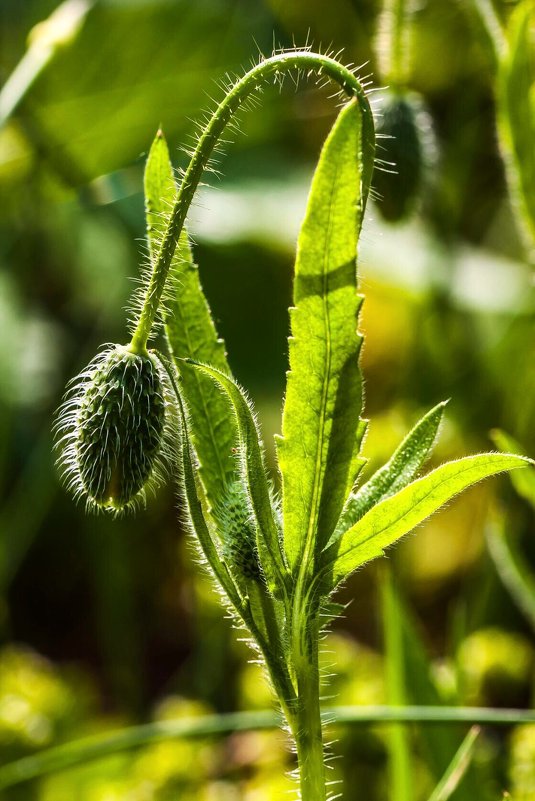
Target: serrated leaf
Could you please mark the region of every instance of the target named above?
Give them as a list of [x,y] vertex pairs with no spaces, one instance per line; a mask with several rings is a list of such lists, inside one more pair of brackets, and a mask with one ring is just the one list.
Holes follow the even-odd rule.
[[210,377],[225,397],[235,414],[239,435],[239,448],[243,476],[249,495],[257,526],[257,545],[260,562],[270,589],[278,598],[286,592],[286,567],[284,563],[278,529],[271,500],[260,435],[252,409],[246,395],[233,378],[210,366],[192,362],[191,366],[196,370]]
[[324,146],[314,177],[304,220],[299,237],[294,279],[294,307],[291,311],[290,366],[283,416],[282,437],[277,444],[283,491],[284,547],[291,568],[298,567],[306,548],[310,554],[322,547],[332,534],[343,505],[361,465],[359,454],[364,425],[358,420],[362,409],[362,381],[358,361],[362,339],[357,330],[357,317],[362,300],[356,293],[356,261],[357,245],[369,180],[368,165],[363,169],[362,116],[358,104],[353,101],[342,110]]
[[[169,345],[182,379],[181,389],[185,397],[191,416],[190,424],[193,442],[199,463],[200,473],[210,507],[215,507],[226,487],[232,480],[235,470],[235,462],[231,453],[237,436],[234,418],[227,404],[211,380],[193,370],[182,359],[190,358],[213,365],[224,372],[230,373],[223,341],[218,338],[208,304],[204,295],[187,236],[187,231],[183,230],[171,266],[170,289],[167,300],[166,333]],[[144,180],[148,238],[150,251],[153,258],[157,252],[176,193],[176,187],[166,141],[162,133],[158,132],[148,156]]]
[[390,460],[373,475],[356,493],[352,493],[347,501],[336,530],[335,538],[353,525],[376,504],[399,491],[413,480],[428,458],[434,445],[443,416],[446,402],[442,402],[429,411],[413,428],[394,453]]
[[521,3],[511,15],[507,31],[507,44],[499,63],[497,90],[498,127],[509,184],[532,249],[535,248],[535,136],[535,64],[533,27],[535,17],[532,1]]
[[322,574],[330,574],[327,583],[332,589],[363,564],[383,554],[384,550],[421,523],[464,489],[487,477],[504,471],[526,466],[530,461],[516,455],[489,453],[467,457],[444,464],[375,506],[351,528],[342,535],[338,541],[326,549],[323,556]]
[[199,490],[197,474],[195,467],[196,460],[191,441],[185,402],[182,396],[177,374],[169,363],[160,356],[161,361],[165,368],[172,383],[177,403],[177,414],[180,433],[179,441],[180,445],[181,478],[191,524],[203,552],[216,578],[234,606],[243,615],[242,602],[237,588],[226,566],[221,559],[209,526],[209,522],[206,518],[201,500],[203,494]]
[[180,243],[180,272],[175,269],[175,298],[168,301],[169,312],[165,324],[166,335],[182,379],[182,388],[187,401],[191,417],[192,436],[199,463],[200,473],[211,508],[215,508],[226,488],[235,479],[236,465],[232,450],[236,443],[237,431],[234,417],[228,405],[212,381],[181,360],[188,358],[210,364],[225,373],[230,373],[223,341],[218,338],[209,307],[203,292],[197,268],[192,259],[184,231]]

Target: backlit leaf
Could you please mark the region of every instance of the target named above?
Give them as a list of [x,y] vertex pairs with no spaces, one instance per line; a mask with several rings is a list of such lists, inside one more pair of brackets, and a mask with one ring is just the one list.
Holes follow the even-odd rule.
[[[218,336],[200,282],[197,268],[193,260],[186,230],[182,234],[172,263],[166,329],[169,344],[182,380],[181,388],[187,403],[193,442],[200,467],[200,473],[210,507],[216,506],[226,486],[231,482],[235,467],[232,451],[236,437],[236,429],[233,415],[224,399],[211,381],[181,359],[190,358],[211,364],[226,373],[230,372],[225,353],[224,343]],[[176,193],[176,188],[167,145],[162,133],[158,132],[149,153],[145,173],[145,197],[148,239],[152,259],[157,252]]]
[[368,146],[369,131],[363,124],[364,112],[355,100],[342,110],[325,144],[314,176],[306,213],[299,237],[294,280],[294,307],[291,311],[290,366],[283,417],[282,436],[277,445],[283,486],[284,545],[291,569],[296,569],[305,552],[309,555],[324,546],[334,529],[343,505],[362,464],[359,452],[365,425],[359,418],[362,408],[362,380],[358,362],[362,339],[357,330],[358,311],[362,301],[356,290],[356,263],[357,245],[368,188],[370,152],[362,153]]
[[357,521],[377,503],[399,491],[413,480],[431,453],[444,413],[445,401],[434,407],[418,422],[396,450],[390,460],[373,475],[357,492],[350,495],[337,527],[337,534],[340,535]]
[[323,573],[331,573],[328,583],[332,588],[362,565],[383,554],[384,550],[412,530],[464,489],[487,477],[504,471],[526,466],[530,461],[516,455],[489,453],[467,457],[444,464],[375,506],[324,552]]

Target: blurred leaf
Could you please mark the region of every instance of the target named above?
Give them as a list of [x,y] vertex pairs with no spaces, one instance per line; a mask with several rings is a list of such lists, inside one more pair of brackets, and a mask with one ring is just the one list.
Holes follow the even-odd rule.
[[[380,573],[381,611],[383,623],[383,631],[385,650],[385,682],[387,702],[393,706],[402,706],[407,703],[406,692],[406,665],[401,610],[394,582],[393,572],[390,565],[384,564]],[[410,801],[414,797],[411,764],[411,755],[409,731],[404,725],[392,725],[388,737],[390,784],[390,798],[396,801]]]
[[521,221],[527,234],[531,251],[535,248],[535,102],[534,16],[533,3],[529,0],[519,5],[512,14],[507,31],[507,47],[500,61],[497,82],[497,101],[498,123],[508,179]]
[[[409,608],[397,592],[397,610],[403,634],[403,653],[405,661],[406,690],[408,702],[439,707],[445,703],[437,687],[433,673],[433,666],[428,651]],[[441,726],[433,726],[426,730],[421,743],[433,776],[438,780],[449,765],[452,753],[458,748],[460,737],[457,728]],[[461,801],[472,801],[474,787],[472,782],[467,788],[465,782],[462,795],[455,795]]]
[[[510,476],[511,481],[517,493],[535,508],[535,469],[532,465],[530,468],[519,473],[513,472]],[[496,446],[500,451],[512,453],[524,456],[528,456],[524,448],[511,436],[507,433],[499,429],[494,429],[491,433],[491,437]]]
[[311,538],[318,532],[317,548],[323,547],[334,529],[343,504],[362,465],[359,453],[365,424],[358,419],[362,409],[362,381],[358,361],[362,338],[357,331],[357,319],[361,301],[356,292],[356,252],[366,197],[364,178],[362,113],[357,103],[352,102],[342,110],[325,144],[314,176],[306,213],[299,237],[294,280],[294,306],[291,310],[290,368],[283,414],[282,437],[277,443],[283,488],[284,544],[291,569],[296,569],[307,547],[310,555],[315,545]]
[[30,33],[28,50],[3,86],[0,95],[0,128],[16,110],[41,74],[62,49],[74,43],[87,15],[94,4],[94,0],[64,0],[47,19],[35,26]]
[[243,34],[247,24],[244,15],[231,13],[228,4],[209,2],[188,3],[153,0],[149,2],[116,2],[111,1],[95,3],[74,43],[58,50],[54,58],[38,76],[27,96],[30,101],[33,120],[45,136],[49,134],[59,150],[90,179],[112,171],[139,158],[159,122],[170,133],[184,135],[190,126],[188,118],[199,112],[199,96],[212,88],[212,78],[246,60],[250,54],[250,43]]
[[535,632],[535,575],[531,567],[517,545],[507,533],[505,526],[492,519],[488,522],[485,532],[489,551],[497,571],[503,583]]
[[476,741],[480,733],[480,727],[474,726],[468,733],[439,784],[437,786],[430,797],[428,801],[447,801],[452,795],[464,776],[471,762]]

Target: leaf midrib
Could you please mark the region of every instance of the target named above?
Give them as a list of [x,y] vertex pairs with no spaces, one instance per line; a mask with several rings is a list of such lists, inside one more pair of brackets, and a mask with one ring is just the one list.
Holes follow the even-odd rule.
[[328,253],[331,240],[331,233],[333,225],[333,198],[335,194],[339,165],[337,161],[329,195],[328,229],[325,241],[322,263],[322,271],[323,285],[322,302],[324,314],[326,351],[325,368],[323,379],[320,414],[320,427],[315,462],[313,493],[309,520],[305,542],[303,565],[306,569],[309,560],[311,547],[314,542],[319,514],[319,491],[323,468],[323,450],[325,439],[325,425],[328,390],[331,377],[332,355],[332,345],[330,311],[328,299],[329,271],[326,267],[328,263]]

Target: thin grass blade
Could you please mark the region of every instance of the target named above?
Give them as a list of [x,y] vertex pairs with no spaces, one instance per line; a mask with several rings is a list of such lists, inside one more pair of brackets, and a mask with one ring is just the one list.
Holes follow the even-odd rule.
[[456,790],[469,767],[472,759],[476,742],[481,730],[479,726],[473,726],[466,736],[454,757],[448,769],[428,800],[431,801],[448,801]]

